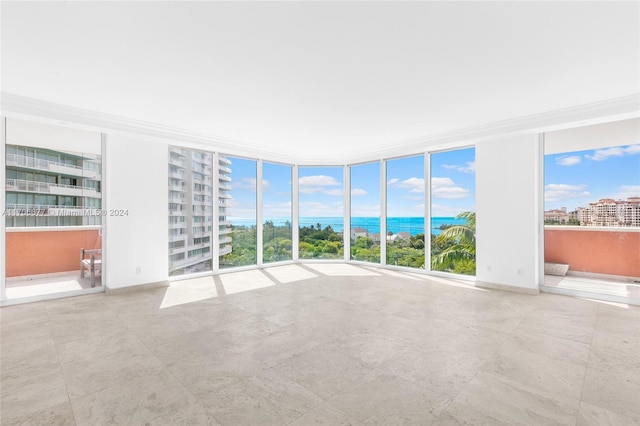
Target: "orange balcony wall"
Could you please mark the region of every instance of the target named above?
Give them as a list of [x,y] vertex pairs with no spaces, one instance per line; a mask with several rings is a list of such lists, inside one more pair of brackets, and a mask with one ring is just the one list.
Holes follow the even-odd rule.
[[544,231],[545,241],[544,256],[546,262],[569,264],[569,271],[615,275],[627,277],[640,277],[640,229],[634,228],[627,229],[623,228],[604,228],[557,226],[546,226]]
[[15,277],[57,273],[80,270],[80,248],[95,249],[101,248],[101,237],[97,228],[59,228],[53,229],[39,228],[8,228],[6,235],[6,277]]

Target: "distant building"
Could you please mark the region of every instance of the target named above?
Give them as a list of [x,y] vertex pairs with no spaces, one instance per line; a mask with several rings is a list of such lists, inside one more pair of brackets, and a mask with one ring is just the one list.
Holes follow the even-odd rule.
[[581,226],[616,227],[640,227],[640,197],[631,197],[626,200],[615,200],[610,198],[602,199],[597,202],[591,203],[585,208],[579,208],[578,213],[578,217]]
[[369,233],[367,229],[358,227],[351,229],[351,239],[353,240],[357,240],[357,238],[362,237],[369,237]]
[[380,233],[372,233],[371,236],[371,238],[375,245],[380,243]]
[[397,240],[403,240],[410,239],[412,235],[408,232],[398,232],[397,234],[389,235],[387,237],[387,241],[389,242],[393,242]]
[[549,221],[554,222],[564,223],[568,223],[571,218],[571,215],[567,213],[566,207],[562,207],[561,209],[555,209],[544,212],[544,218],[545,222]]

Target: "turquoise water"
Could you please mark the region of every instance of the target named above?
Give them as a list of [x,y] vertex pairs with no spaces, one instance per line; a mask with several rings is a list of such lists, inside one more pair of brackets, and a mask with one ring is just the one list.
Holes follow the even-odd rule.
[[[395,234],[399,232],[409,232],[412,236],[424,233],[424,217],[389,217],[387,220],[387,231],[391,231]],[[311,226],[315,227],[320,222],[322,229],[330,224],[334,231],[338,232],[342,232],[344,228],[342,217],[300,217],[300,226]],[[351,228],[357,227],[367,229],[369,233],[380,233],[380,219],[373,217],[351,217]],[[439,227],[444,224],[454,224],[452,225],[464,224],[465,220],[452,217],[432,217],[431,224],[432,233],[437,235],[442,232]],[[255,225],[255,219],[235,218],[230,218],[232,224],[238,226],[250,226]],[[283,226],[289,218],[265,218],[265,221],[272,221],[275,226]]]

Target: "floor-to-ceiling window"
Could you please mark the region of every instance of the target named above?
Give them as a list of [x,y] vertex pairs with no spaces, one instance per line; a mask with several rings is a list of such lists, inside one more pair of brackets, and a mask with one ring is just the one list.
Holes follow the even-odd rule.
[[213,178],[213,155],[209,152],[170,146],[169,151],[168,174],[168,200],[169,214],[168,218],[169,236],[169,276],[175,276],[212,270],[213,242],[212,230],[213,222],[213,204],[212,200]]
[[425,195],[424,168],[424,154],[420,155],[387,160],[386,164],[387,220],[387,235],[380,237],[386,239],[387,249],[386,261],[388,265],[404,266],[424,269],[425,265],[424,226]]
[[[6,208],[3,213],[6,229],[5,283],[7,300],[37,296],[78,292],[102,287],[102,221],[106,213],[102,204],[102,142],[100,133],[8,118],[6,122],[5,199]],[[124,210],[117,214],[127,215],[128,211]]]
[[262,169],[263,174],[262,185],[263,247],[263,263],[292,260],[292,166],[287,165],[263,162]]
[[257,161],[253,160],[228,156],[221,157],[228,162],[224,175],[219,175],[219,187],[225,195],[226,214],[220,218],[220,222],[229,223],[231,232],[220,235],[220,241],[226,241],[227,253],[220,252],[219,267],[223,269],[240,266],[255,265],[257,260]]
[[380,233],[380,162],[369,163],[350,166],[350,252],[350,259],[376,263],[380,263],[380,245],[382,240]]
[[344,221],[343,214],[344,210],[343,203],[343,167],[299,167],[299,259],[343,259],[343,233]]
[[475,148],[465,148],[430,154],[430,167],[431,175],[430,179],[431,243],[431,270],[440,271],[471,275],[475,275],[476,268],[475,215]]

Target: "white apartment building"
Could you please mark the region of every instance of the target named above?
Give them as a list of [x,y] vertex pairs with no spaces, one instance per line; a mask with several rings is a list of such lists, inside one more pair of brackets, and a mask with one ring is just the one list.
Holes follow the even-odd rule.
[[95,212],[101,208],[101,159],[99,155],[73,153],[37,147],[7,144],[6,149],[6,210],[5,219],[7,227],[81,226],[100,225],[101,215]]
[[[186,149],[170,146],[169,151],[169,175],[168,190],[169,212],[169,265],[170,275],[180,275],[186,273],[211,270],[211,256],[213,240],[213,155],[208,152]],[[231,251],[230,225],[226,217],[229,186],[231,172],[229,159],[219,157],[219,174],[218,178],[220,191],[218,199],[220,255],[223,250]]]

